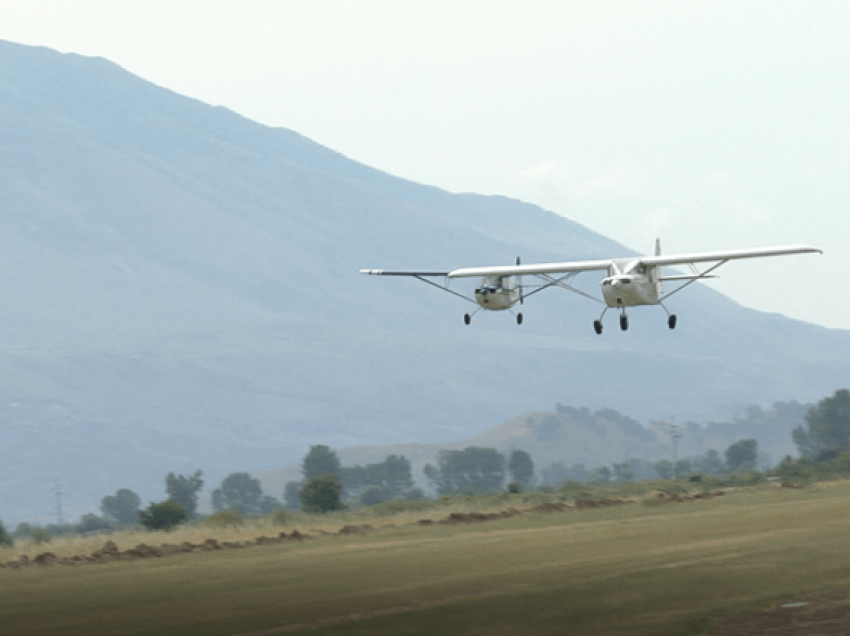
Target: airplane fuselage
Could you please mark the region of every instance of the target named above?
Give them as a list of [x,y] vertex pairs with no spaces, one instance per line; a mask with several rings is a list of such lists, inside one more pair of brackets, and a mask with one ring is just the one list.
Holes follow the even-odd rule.
[[601,290],[606,305],[613,308],[643,305],[653,305],[659,303],[659,286],[654,278],[654,268],[648,268],[638,261],[623,260],[614,262],[608,271],[608,276],[601,281]]
[[475,290],[474,297],[477,303],[483,308],[489,310],[504,310],[512,308],[520,298],[522,289],[514,284],[512,277],[484,277],[481,286]]

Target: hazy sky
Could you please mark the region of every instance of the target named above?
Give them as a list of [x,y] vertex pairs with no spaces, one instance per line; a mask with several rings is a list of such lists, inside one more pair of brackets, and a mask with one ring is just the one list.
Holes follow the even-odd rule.
[[[713,286],[746,305],[829,326],[850,329],[850,301],[842,294],[850,207],[850,1],[712,1],[430,1],[144,0],[2,0],[1,39],[109,58],[135,74],[180,93],[229,108],[265,124],[289,128],[357,160],[399,176],[459,192],[502,194],[533,202],[564,215],[637,250],[650,251],[657,235],[668,253],[808,242],[825,250],[824,256],[805,255],[725,265]],[[467,266],[479,263],[422,263],[423,268]]]

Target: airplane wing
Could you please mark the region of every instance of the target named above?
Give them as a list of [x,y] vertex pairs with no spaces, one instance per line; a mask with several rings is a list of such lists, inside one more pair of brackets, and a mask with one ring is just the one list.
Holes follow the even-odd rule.
[[449,272],[429,272],[407,271],[392,271],[380,269],[360,269],[361,274],[375,275],[396,276],[427,277],[444,277],[448,276]]
[[635,259],[649,266],[686,264],[699,262],[716,261],[774,256],[803,253],[822,253],[822,250],[804,245],[788,246],[708,252],[672,255],[646,256]]
[[453,270],[447,273],[448,278],[495,276],[510,276],[563,273],[602,270],[607,270],[612,262],[611,258],[606,260],[580,261],[523,265],[480,267],[464,268]]
[[819,249],[804,245],[788,246],[670,255],[625,257],[618,259],[611,259],[534,264],[461,268],[445,272],[392,271],[377,269],[362,269],[359,273],[375,275],[460,278],[467,277],[539,275],[600,270],[607,270],[614,261],[632,260],[641,262],[648,266],[686,264],[700,262],[752,258],[814,252],[823,253]]

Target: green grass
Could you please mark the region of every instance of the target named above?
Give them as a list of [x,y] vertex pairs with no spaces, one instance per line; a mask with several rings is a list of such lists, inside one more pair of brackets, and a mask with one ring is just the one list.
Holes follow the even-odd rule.
[[[302,543],[92,566],[0,571],[0,626],[9,634],[250,634],[285,626],[327,621],[295,632],[347,634],[700,634],[715,617],[757,610],[799,594],[850,586],[850,551],[846,550],[850,513],[850,483],[840,482],[801,490],[761,487],[740,490],[716,499],[650,506],[639,505],[540,515],[527,514],[507,520],[459,526],[395,526],[360,536],[330,536]],[[436,519],[461,506],[456,501],[424,511],[407,512]],[[366,521],[366,512],[348,513],[347,521]],[[470,500],[468,509],[488,509],[481,500]],[[522,508],[520,494],[509,504]]]

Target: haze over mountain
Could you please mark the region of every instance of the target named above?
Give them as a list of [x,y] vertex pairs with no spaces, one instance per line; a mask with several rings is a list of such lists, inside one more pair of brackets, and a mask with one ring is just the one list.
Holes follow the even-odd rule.
[[[204,470],[209,487],[231,472],[274,468],[296,461],[316,442],[334,447],[411,442],[449,442],[474,436],[528,411],[552,408],[554,402],[612,408],[641,419],[719,419],[749,404],[786,400],[815,401],[847,382],[850,335],[745,308],[698,284],[669,301],[680,322],[672,333],[658,307],[632,311],[630,332],[620,333],[611,315],[601,338],[590,327],[601,306],[566,292],[548,291],[527,301],[521,328],[506,314],[478,314],[469,328],[460,320],[467,303],[410,280],[385,280],[358,275],[359,267],[436,268],[503,263],[624,256],[652,246],[622,246],[556,214],[510,199],[450,193],[397,178],[346,158],[289,130],[272,129],[157,87],[106,61],[0,41],[0,261],[3,265],[0,374],[0,499],[4,521],[51,514],[53,479],[61,478],[69,512],[81,511],[125,486],[148,500],[162,498],[165,473]],[[721,274],[747,276],[746,263],[725,266]],[[584,274],[586,289],[595,289],[597,277]]]

